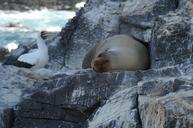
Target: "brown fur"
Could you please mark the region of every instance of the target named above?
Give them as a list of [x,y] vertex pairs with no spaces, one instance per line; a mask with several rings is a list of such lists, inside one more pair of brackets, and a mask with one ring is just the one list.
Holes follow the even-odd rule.
[[97,43],[86,55],[83,61],[82,68],[84,69],[88,68],[92,68],[97,72],[104,72],[112,70],[143,70],[148,68],[149,64],[149,57],[147,48],[142,44],[133,38],[126,35],[117,35],[106,39],[100,43]]
[[98,55],[93,61],[94,65],[93,63],[93,70],[95,70],[97,72],[105,72],[109,70],[110,70],[111,66],[109,57],[106,55],[108,54],[102,53]]

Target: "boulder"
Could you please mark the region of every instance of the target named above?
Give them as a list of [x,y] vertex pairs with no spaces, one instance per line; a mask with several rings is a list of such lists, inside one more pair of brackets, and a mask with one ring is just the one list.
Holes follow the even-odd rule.
[[[88,0],[84,8],[81,9],[73,19],[68,22],[57,37],[61,37],[61,39],[49,45],[51,56],[50,62],[46,68],[47,72],[41,73],[31,70],[23,69],[12,66],[0,66],[0,104],[1,102],[0,126],[11,128],[73,128],[94,128],[111,128],[113,127],[122,128],[184,128],[193,127],[192,121],[193,117],[193,103],[192,99],[193,95],[193,78],[192,49],[192,5],[192,0],[154,0],[150,1],[144,0]],[[141,71],[112,71],[104,73],[95,73],[92,69],[82,70],[81,65],[83,59],[88,50],[101,40],[113,35],[119,34],[122,33],[132,36],[148,47],[151,58],[151,64],[150,69]]]
[[0,62],[3,62],[5,58],[5,56],[10,52],[8,50],[4,48],[0,48]]

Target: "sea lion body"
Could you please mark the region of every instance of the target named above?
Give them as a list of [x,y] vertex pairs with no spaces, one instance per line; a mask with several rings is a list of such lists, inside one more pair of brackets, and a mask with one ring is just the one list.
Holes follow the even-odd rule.
[[141,43],[130,37],[126,35],[116,35],[106,39],[100,43],[97,43],[95,47],[91,49],[89,53],[85,56],[82,67],[85,68],[83,69],[92,67],[95,71],[99,72],[103,72],[113,70],[140,70],[148,68],[149,64],[149,60],[148,51],[146,47]]

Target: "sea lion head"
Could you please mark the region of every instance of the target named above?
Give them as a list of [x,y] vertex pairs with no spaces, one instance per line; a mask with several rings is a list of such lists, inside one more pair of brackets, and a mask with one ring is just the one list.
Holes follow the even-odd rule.
[[46,31],[41,31],[40,36],[43,40],[47,39],[48,35],[48,32]]
[[98,54],[94,59],[91,64],[91,68],[92,67],[94,71],[99,72],[105,72],[110,70],[111,68],[111,60],[109,54],[107,52],[103,52],[103,53]]

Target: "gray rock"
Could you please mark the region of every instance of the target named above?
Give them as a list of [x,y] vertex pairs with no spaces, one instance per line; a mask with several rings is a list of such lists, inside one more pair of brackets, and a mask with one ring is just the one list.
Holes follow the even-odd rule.
[[151,40],[151,32],[154,25],[154,22],[156,18],[160,15],[163,15],[168,13],[169,11],[174,10],[177,8],[178,2],[175,0],[151,0],[153,1],[145,0],[137,0],[133,1],[131,0],[127,0],[127,2],[126,2],[121,15],[120,24],[120,33],[128,34],[133,36],[138,39],[142,40],[144,42],[150,42]]
[[182,128],[191,127],[193,126],[192,121],[192,117],[191,119],[192,113],[192,90],[187,90],[189,91],[181,91],[173,93],[171,93],[165,96],[161,97],[155,97],[141,96],[139,97],[139,101],[140,107],[139,105],[140,110],[140,114],[142,121],[142,127],[147,128]]
[[[89,0],[83,9],[78,12],[76,17],[71,20],[61,32],[61,40],[49,45],[49,49],[51,53],[51,60],[47,68],[51,70],[43,75],[36,72],[9,66],[0,66],[0,103],[3,113],[0,117],[0,126],[6,126],[10,123],[9,127],[20,128],[59,128],[80,128],[78,127],[91,128],[95,127],[102,128],[110,128],[114,127],[123,128],[182,128],[193,127],[192,120],[193,75],[192,54],[192,16],[193,12],[191,0],[159,0],[147,1],[137,0],[133,1],[129,0]],[[151,58],[151,65],[149,70],[139,71],[115,71],[104,73],[96,73],[91,70],[81,70],[81,66],[82,60],[89,49],[98,42],[105,38],[120,33],[129,34],[149,47]],[[7,113],[3,110],[15,106],[13,110],[14,116],[9,112]]]
[[31,78],[27,77],[28,71],[24,69],[20,69],[16,67],[12,66],[0,66],[0,102],[0,108],[7,108],[14,107],[17,103],[21,101],[25,94],[29,94],[27,93],[31,90],[33,90],[33,85],[35,81],[34,79],[29,79]]
[[0,48],[0,62],[3,62],[5,58],[5,56],[10,52],[8,50],[4,48]]
[[27,46],[23,45],[19,45],[17,49],[13,50],[8,54],[7,54],[5,58],[4,57],[3,65],[15,65],[18,58],[20,56],[23,54],[27,53],[29,50],[29,48]]
[[153,31],[153,35],[151,47],[152,63],[152,67],[158,68],[157,67],[169,66],[182,63],[186,60],[188,60],[188,63],[191,63],[192,47],[192,43],[191,28],[192,24],[191,19],[187,16],[182,15],[181,12],[172,13],[172,12],[165,16],[160,16],[157,20],[155,27]]
[[88,123],[88,127],[91,128],[115,128],[113,127],[120,128],[137,128],[141,127],[141,126],[138,115],[137,102],[137,97],[138,97],[137,93],[136,88],[131,88],[129,89],[125,89],[114,94],[106,101],[105,105],[99,108],[96,112],[94,116]]
[[43,120],[39,119],[21,119],[23,120],[16,119],[15,126],[14,124],[13,128],[79,128],[81,127],[80,124],[66,122],[64,121],[53,120],[41,119]]
[[[160,15],[167,14],[169,11],[177,9],[178,2],[175,0],[170,1],[166,0],[160,1],[161,0],[147,1],[139,1],[141,0],[133,1],[128,0],[122,1],[98,1],[90,0],[85,6],[85,8],[78,12],[77,16],[70,21],[62,31],[62,38],[61,42],[65,45],[66,54],[65,52],[65,66],[72,68],[81,68],[82,61],[85,55],[90,48],[98,42],[102,40],[107,37],[117,34],[127,34],[135,38],[145,44],[150,43],[152,38],[152,30],[154,26],[155,19]],[[153,50],[149,44],[149,48]],[[156,46],[151,46],[154,47]]]
[[0,112],[0,127],[3,128],[11,128],[13,124],[14,118],[14,113],[13,109],[8,108],[6,109],[2,109],[1,107]]
[[173,75],[165,77],[165,76],[155,78],[151,79],[144,79],[138,83],[138,95],[139,93],[138,100],[138,106],[140,118],[142,123],[142,127],[147,128],[179,128],[192,127],[192,118],[190,118],[192,114],[191,112],[192,110],[191,106],[192,102],[192,97],[193,83],[192,75],[191,75],[183,69],[180,69],[181,75],[179,76],[175,76]]
[[[31,127],[35,125],[38,128],[40,128],[45,119],[46,119],[53,128],[59,125],[65,125],[73,124],[73,127],[76,127],[79,123],[79,125],[83,125],[96,108],[106,100],[116,90],[123,89],[135,85],[139,78],[135,74],[131,72],[119,73],[120,72],[111,73],[97,74],[93,72],[83,72],[68,76],[62,75],[58,76],[51,80],[47,81],[42,81],[36,82],[34,86],[36,87],[36,92],[34,93],[17,105],[15,112],[16,114],[15,119],[14,128],[27,127]],[[125,76],[130,77],[130,79],[125,80]],[[60,123],[55,122],[54,124],[53,120],[56,120]],[[66,122],[66,124],[61,124],[61,122]],[[23,123],[26,121],[32,123]],[[47,125],[43,126],[46,127]]]

